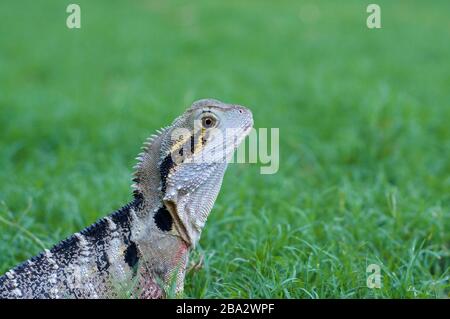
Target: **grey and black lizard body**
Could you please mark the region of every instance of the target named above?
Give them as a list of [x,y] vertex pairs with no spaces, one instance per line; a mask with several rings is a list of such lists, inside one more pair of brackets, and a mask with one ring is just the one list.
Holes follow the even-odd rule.
[[134,200],[117,211],[38,255],[10,270],[0,277],[0,298],[165,298],[169,289],[174,286],[174,293],[182,292],[189,253],[199,239],[202,230],[220,189],[229,156],[249,132],[253,124],[251,112],[243,106],[228,104],[210,98],[196,102],[181,116],[170,125],[148,139],[139,155],[134,176]]

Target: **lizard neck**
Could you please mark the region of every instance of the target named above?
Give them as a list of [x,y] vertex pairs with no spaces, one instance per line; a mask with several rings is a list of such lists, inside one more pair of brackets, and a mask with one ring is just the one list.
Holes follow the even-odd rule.
[[183,239],[188,246],[190,245],[189,240],[186,235],[186,230],[182,222],[177,215],[176,210],[163,200],[165,196],[166,184],[166,180],[173,163],[170,155],[166,155],[161,160],[161,154],[166,154],[164,143],[162,142],[165,136],[169,134],[170,128],[164,128],[153,135],[144,143],[143,152],[138,155],[138,163],[135,167],[133,190],[134,189],[134,199],[140,203],[135,210],[138,220],[137,224],[146,225],[141,227],[149,231],[140,233],[141,240],[148,240],[150,232],[163,236],[176,236]]
[[160,159],[162,139],[169,130],[165,128],[149,138],[144,145],[143,152],[139,154],[134,177],[134,200],[135,204],[129,212],[131,224],[131,240],[135,242],[142,260],[140,267],[145,273],[145,269],[151,269],[152,274],[143,277],[158,277],[163,279],[165,283],[173,283],[172,279],[176,277],[176,292],[183,288],[184,274],[188,258],[189,246],[180,235],[179,222],[164,203],[163,181],[165,171]]
[[130,229],[130,241],[136,245],[141,275],[142,286],[148,284],[149,278],[161,278],[166,285],[171,286],[175,279],[176,292],[180,292],[183,286],[185,272],[189,254],[189,246],[179,235],[175,226],[175,222],[171,215],[165,207],[162,199],[155,201],[147,201],[144,196],[140,196],[135,194],[135,198],[132,207],[129,211]]

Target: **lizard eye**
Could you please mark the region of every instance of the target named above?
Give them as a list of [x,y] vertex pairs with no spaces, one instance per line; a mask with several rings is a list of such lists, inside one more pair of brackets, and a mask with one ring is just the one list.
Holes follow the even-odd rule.
[[211,128],[215,126],[217,121],[213,116],[207,115],[209,116],[204,116],[202,119],[202,126],[205,128]]

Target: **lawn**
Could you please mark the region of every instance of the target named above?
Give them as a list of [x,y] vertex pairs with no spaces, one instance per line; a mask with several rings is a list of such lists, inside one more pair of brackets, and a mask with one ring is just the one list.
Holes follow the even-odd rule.
[[[197,98],[211,97],[248,106],[253,112],[256,128],[280,128],[280,168],[275,175],[260,175],[260,164],[230,164],[221,191],[192,260],[204,257],[203,268],[187,275],[184,295],[189,298],[444,298],[450,295],[450,61],[450,1],[377,1],[382,11],[382,29],[367,29],[366,1],[166,1],[73,1],[81,6],[82,29],[70,30],[65,25],[67,3],[59,1],[24,1],[2,0],[0,10],[0,274],[130,201],[131,172],[142,142],[157,129],[167,125]],[[366,268],[373,263],[381,268],[381,288],[368,289]]]

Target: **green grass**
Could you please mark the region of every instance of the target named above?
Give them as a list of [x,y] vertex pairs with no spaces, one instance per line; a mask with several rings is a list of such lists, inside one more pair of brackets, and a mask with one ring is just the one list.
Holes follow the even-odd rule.
[[[193,101],[206,96],[246,105],[254,111],[255,127],[280,127],[280,171],[273,175],[260,175],[258,164],[230,165],[219,197],[206,226],[197,251],[192,254],[194,262],[204,255],[203,269],[186,276],[185,297],[364,298],[444,298],[449,296],[450,190],[450,72],[449,1],[378,1],[382,9],[382,30],[370,30],[365,27],[366,1],[285,1],[277,2],[245,1],[200,2],[180,1],[76,1],[82,7],[82,29],[67,30],[64,1],[20,1],[4,0],[0,2],[0,237],[0,273],[109,213],[129,201],[132,166],[143,140],[158,128],[168,124]],[[366,266],[373,263],[382,266],[382,289],[366,288]]]

